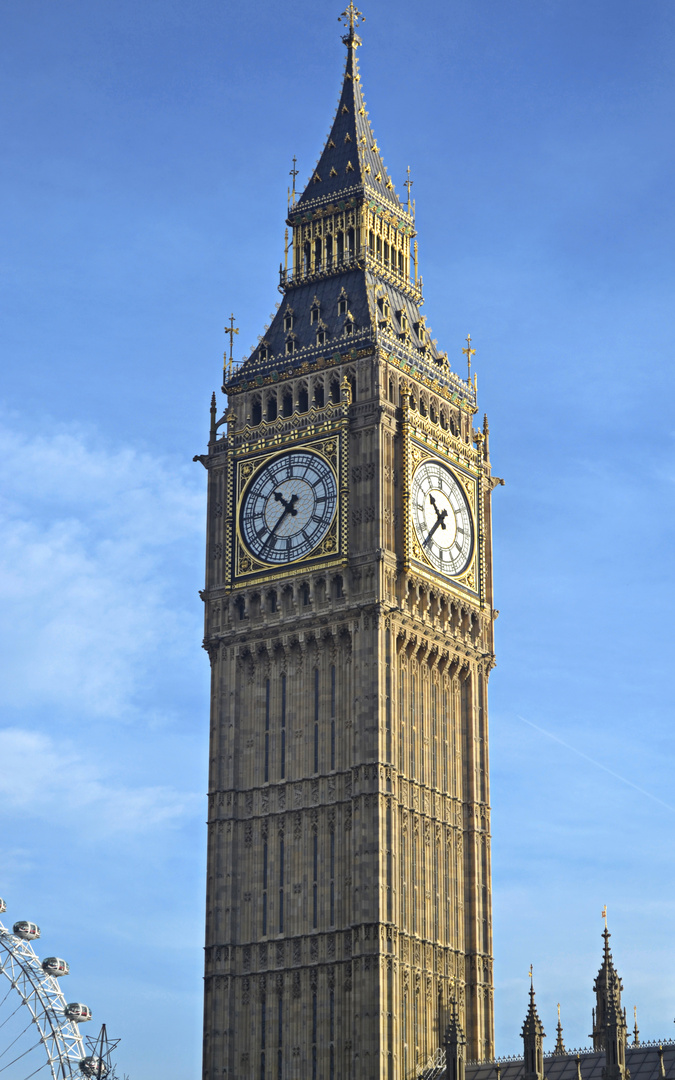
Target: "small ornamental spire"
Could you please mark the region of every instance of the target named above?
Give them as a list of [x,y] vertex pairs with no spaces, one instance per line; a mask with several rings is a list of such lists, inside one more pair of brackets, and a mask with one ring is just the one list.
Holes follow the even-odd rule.
[[463,354],[467,355],[468,371],[467,381],[470,386],[471,384],[471,359],[473,355],[475,355],[476,350],[471,347],[471,336],[469,333],[466,339],[467,347],[462,349]]
[[365,22],[365,17],[354,5],[353,0],[350,0],[350,3],[343,13],[338,17],[338,21],[343,22],[346,28],[348,28],[348,33],[341,38],[348,48],[356,48],[363,43],[355,31],[360,22]]
[[407,211],[409,215],[411,212],[411,203],[410,190],[414,183],[410,177],[411,170],[409,165],[407,168],[407,178],[404,184],[407,190]]
[[543,1041],[545,1034],[543,1026],[537,1012],[533,982],[533,968],[530,964],[529,977],[530,975],[529,1008],[521,1031],[524,1045],[524,1061],[523,1080],[544,1080],[543,1053]]
[[560,1002],[557,1005],[558,1018],[557,1025],[557,1038],[553,1053],[556,1055],[566,1055],[566,1050],[563,1039],[563,1032],[560,1015]]
[[[230,326],[224,328],[225,334],[229,336],[230,340],[229,349],[229,361],[227,365],[227,371],[228,375],[232,375],[233,363],[233,346],[234,336],[239,334],[239,329],[234,327],[235,316],[231,313],[230,320]],[[224,354],[224,361],[227,361],[227,354]]]
[[290,194],[290,205],[294,206],[296,202],[296,179],[299,173],[297,169],[297,159],[294,154],[293,161],[293,167],[288,174],[292,177],[292,190]]
[[634,1029],[633,1033],[634,1039],[633,1046],[637,1048],[640,1044],[639,1039],[639,1031],[637,1023],[637,1008],[638,1007],[634,1006]]

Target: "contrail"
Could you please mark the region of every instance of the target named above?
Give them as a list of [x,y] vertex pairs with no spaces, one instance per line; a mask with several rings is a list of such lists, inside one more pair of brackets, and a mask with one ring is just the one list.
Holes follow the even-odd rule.
[[528,720],[519,714],[518,716],[520,720],[564,747],[578,756],[584,759],[623,783],[674,813],[675,813],[675,807],[665,802],[650,792],[640,787],[631,781],[610,769],[604,765],[545,729]]

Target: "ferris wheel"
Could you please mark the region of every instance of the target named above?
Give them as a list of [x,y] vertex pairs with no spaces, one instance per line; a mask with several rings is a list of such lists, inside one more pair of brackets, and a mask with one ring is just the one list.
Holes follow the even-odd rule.
[[[69,963],[58,957],[48,957],[41,962],[31,943],[40,937],[40,929],[35,923],[23,920],[14,923],[11,931],[0,922],[0,974],[8,980],[0,979],[0,1080],[29,1080],[33,1076],[51,1077],[55,1080],[83,1079],[87,1077],[114,1080],[114,1071],[110,1062],[110,1053],[119,1040],[112,1043],[107,1039],[105,1025],[96,1039],[87,1039],[87,1050],[79,1030],[79,1025],[93,1018],[88,1006],[80,1002],[67,1002],[58,981],[69,973]],[[6,903],[0,899],[0,915],[6,911]]]

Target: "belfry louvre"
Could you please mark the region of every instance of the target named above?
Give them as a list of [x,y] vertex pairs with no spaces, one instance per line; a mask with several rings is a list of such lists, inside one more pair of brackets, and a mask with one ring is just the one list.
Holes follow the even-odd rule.
[[204,1077],[244,1080],[404,1080],[419,1075],[441,1045],[450,1021],[464,1031],[468,1059],[490,1059],[494,1054],[487,687],[494,660],[490,498],[493,489],[487,420],[475,430],[476,383],[455,373],[426,327],[413,204],[395,193],[366,111],[357,60],[359,13],[351,3],[344,15],[346,62],[338,106],[327,143],[304,191],[290,195],[279,310],[250,357],[226,371],[224,415],[213,398],[208,452],[199,458],[209,471],[204,640],[212,667],[208,841]]

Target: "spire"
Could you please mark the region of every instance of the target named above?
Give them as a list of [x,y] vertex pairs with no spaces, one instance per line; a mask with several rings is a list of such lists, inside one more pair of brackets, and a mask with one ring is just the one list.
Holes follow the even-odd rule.
[[466,1040],[460,1020],[457,1004],[454,998],[450,1002],[451,1013],[449,1022],[446,1027],[444,1039],[444,1046],[446,1058],[446,1070],[445,1074],[446,1080],[464,1080],[465,1074],[465,1050]]
[[592,1034],[594,1050],[600,1050],[605,1049],[605,1036],[610,1008],[612,1002],[617,1012],[621,1012],[621,993],[623,986],[614,966],[612,955],[609,945],[610,934],[607,927],[606,906],[602,912],[605,923],[603,934],[603,960],[593,987],[596,997],[596,1006],[593,1012],[593,1029]]
[[637,1048],[640,1044],[639,1039],[639,1031],[637,1023],[637,1008],[638,1007],[634,1006],[634,1015],[633,1046]]
[[563,1039],[563,1031],[560,1016],[560,1002],[557,1005],[558,1014],[557,1029],[557,1038],[553,1053],[556,1055],[566,1055],[566,1050]]
[[524,1061],[523,1080],[544,1080],[543,1061],[543,1040],[545,1036],[545,1032],[537,1011],[533,983],[532,967],[530,967],[530,976],[531,982],[529,996],[529,1007],[521,1032],[524,1044]]
[[365,195],[399,214],[408,214],[397,196],[383,161],[381,152],[368,118],[362,91],[356,51],[361,41],[354,28],[365,18],[351,3],[339,19],[345,21],[348,31],[342,39],[348,48],[342,88],[331,130],[321,155],[304,191],[295,205],[290,207],[290,215],[293,219],[297,213],[342,197],[357,195]]
[[605,1065],[602,1070],[602,1080],[629,1080],[630,1073],[626,1066],[625,1054],[627,1042],[627,1027],[625,1014],[620,1005],[620,998],[616,995],[612,995],[609,999],[606,1018],[604,1042],[605,1056]]

